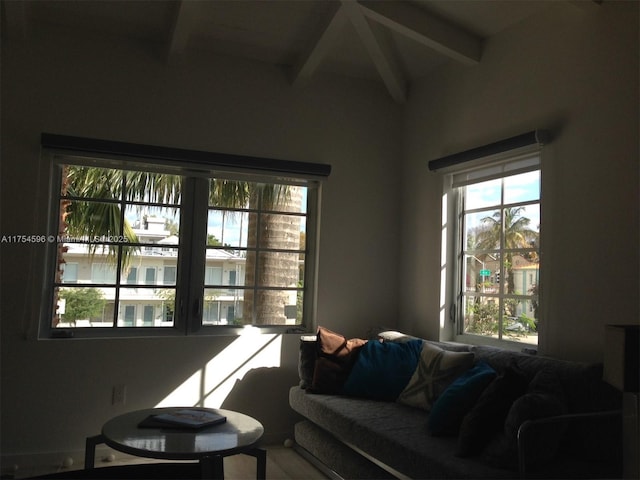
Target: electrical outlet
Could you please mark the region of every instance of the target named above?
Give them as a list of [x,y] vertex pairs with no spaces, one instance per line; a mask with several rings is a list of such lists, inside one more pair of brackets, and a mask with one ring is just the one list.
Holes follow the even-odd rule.
[[112,392],[112,405],[125,404],[126,400],[126,387],[124,384],[114,385]]

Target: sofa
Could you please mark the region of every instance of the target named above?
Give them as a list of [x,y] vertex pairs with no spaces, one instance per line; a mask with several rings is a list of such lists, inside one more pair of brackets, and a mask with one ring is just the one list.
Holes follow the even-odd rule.
[[289,389],[289,404],[301,416],[294,433],[296,449],[332,478],[430,478],[621,478],[621,394],[602,380],[602,364],[590,365],[490,347],[429,341],[394,331],[384,331],[368,339],[348,339],[321,326],[315,336],[302,336],[300,343],[300,384]]

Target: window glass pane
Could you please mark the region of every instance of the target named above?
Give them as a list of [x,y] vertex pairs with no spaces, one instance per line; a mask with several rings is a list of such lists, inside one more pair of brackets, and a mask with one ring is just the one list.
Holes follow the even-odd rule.
[[501,202],[501,179],[496,179],[467,186],[465,192],[465,205],[467,209],[483,208],[498,204]]
[[505,248],[517,248],[534,247],[538,242],[540,227],[540,206],[537,202],[536,204],[507,208],[503,212],[505,220]]
[[505,253],[505,259],[503,268],[505,280],[502,283],[502,289],[503,293],[520,295],[530,295],[534,294],[539,282],[539,265],[537,252],[533,251],[525,251],[521,252],[513,252]]
[[267,287],[294,288],[303,285],[303,276],[304,270],[303,265],[300,261],[300,253],[272,252],[262,252],[258,254],[254,252],[247,252],[247,263],[249,267],[246,271],[244,279],[244,285],[249,286]]
[[119,203],[111,203],[91,201],[69,200],[62,200],[60,204],[62,213],[59,231],[59,235],[64,236],[64,241],[86,241],[97,242],[118,241],[122,233]]
[[143,205],[128,205],[125,209],[125,217],[132,230],[135,235],[135,241],[142,243],[151,243],[160,245],[179,245],[179,239],[180,219],[179,210],[172,207],[150,207]]
[[[298,320],[298,305],[303,299],[302,293],[298,290],[286,289],[279,290],[263,289],[246,289],[244,293],[243,312],[243,323],[247,324],[261,322],[266,325],[290,325],[302,323],[301,316]],[[296,306],[296,318],[293,317],[293,307]]]
[[507,339],[529,343],[537,344],[537,296],[536,299],[523,299],[507,298],[504,302],[504,316],[503,337]]
[[499,329],[499,298],[482,296],[467,296],[463,305],[464,311],[464,332],[469,333],[490,336],[497,336]]
[[154,326],[169,327],[173,326],[175,308],[176,288],[162,288],[160,289],[147,289],[154,295],[149,297],[153,299],[153,304],[156,309],[156,316],[154,319]]
[[244,290],[240,289],[216,289],[206,288],[204,291],[203,314],[202,320],[204,325],[238,325],[242,324]]
[[212,246],[246,247],[247,243],[247,235],[248,213],[242,212],[210,209],[209,213],[207,229],[207,245]]
[[83,166],[73,165],[64,165],[62,168],[63,181],[61,185],[61,195],[64,196],[86,198],[94,198],[120,200],[122,191],[122,171],[113,169]]
[[181,203],[182,177],[178,176],[161,173],[148,172],[128,171],[126,174],[126,200],[132,202],[155,203],[168,204],[177,206]]
[[501,222],[501,215],[500,210],[488,210],[464,215],[464,245],[465,250],[494,250],[500,248]]
[[113,326],[113,300],[115,296],[115,289],[111,288],[85,287],[64,287],[54,289],[54,311],[53,326],[59,328],[88,327],[98,327]]
[[504,178],[504,203],[513,203],[530,201],[539,199],[540,195],[540,171],[538,170]]
[[499,292],[499,282],[500,254],[496,253],[488,254],[484,254],[478,253],[478,255],[472,255],[470,254],[465,256],[465,291],[469,293],[473,293],[477,292],[494,294]]

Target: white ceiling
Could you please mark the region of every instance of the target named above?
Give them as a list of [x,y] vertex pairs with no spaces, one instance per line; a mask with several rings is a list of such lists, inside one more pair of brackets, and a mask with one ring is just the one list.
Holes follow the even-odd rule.
[[[165,62],[174,61],[190,49],[246,58],[284,67],[289,70],[292,83],[301,82],[318,72],[381,80],[395,101],[403,102],[411,81],[424,76],[446,62],[456,62],[472,66],[481,61],[484,40],[547,8],[557,2],[537,0],[206,0],[2,0],[2,40],[17,40],[27,37],[37,29],[43,31],[52,26],[80,32],[92,31],[161,45]],[[582,8],[593,8],[599,2],[590,0],[563,0]]]

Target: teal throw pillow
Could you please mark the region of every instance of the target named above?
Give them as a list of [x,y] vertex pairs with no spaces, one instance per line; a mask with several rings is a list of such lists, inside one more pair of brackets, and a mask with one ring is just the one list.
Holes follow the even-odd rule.
[[343,387],[343,394],[374,399],[391,401],[395,400],[407,384],[416,369],[424,341],[418,339],[402,343],[370,341],[361,348],[356,361]]
[[431,434],[435,436],[450,435],[457,435],[464,416],[471,410],[486,387],[493,381],[497,374],[486,362],[480,361],[476,365],[453,381],[438,399],[434,403],[429,416],[428,427]]

